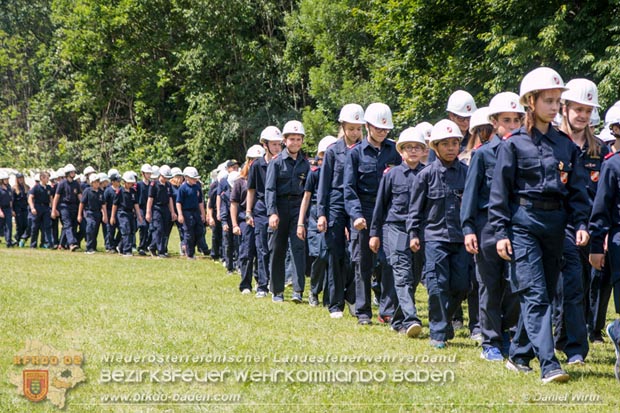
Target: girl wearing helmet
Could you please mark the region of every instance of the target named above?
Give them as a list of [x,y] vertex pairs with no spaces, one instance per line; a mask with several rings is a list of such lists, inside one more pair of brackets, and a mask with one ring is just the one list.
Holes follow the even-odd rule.
[[486,134],[481,135],[481,144],[472,154],[465,185],[461,208],[461,222],[463,229],[465,246],[468,252],[475,256],[476,276],[479,286],[477,290],[479,297],[479,321],[482,338],[482,347],[481,358],[494,362],[502,362],[510,344],[509,331],[517,322],[519,310],[517,297],[513,294],[507,281],[507,264],[497,253],[494,231],[488,220],[488,210],[490,187],[497,159],[497,154],[501,141],[500,137],[521,126],[525,110],[519,102],[519,96],[511,92],[502,92],[493,97],[489,105],[488,118],[492,125],[492,139],[485,139]]
[[338,140],[326,149],[320,171],[317,193],[317,231],[326,233],[325,240],[328,257],[327,291],[330,315],[335,318],[342,318],[345,302],[352,306],[355,302],[354,274],[348,253],[348,236],[350,225],[344,202],[344,175],[346,155],[357,143],[362,137],[362,131],[364,123],[364,109],[359,104],[347,104],[342,107],[339,118],[340,131]]
[[489,219],[495,230],[497,253],[510,264],[510,279],[512,290],[519,295],[521,312],[515,335],[510,346],[507,368],[519,372],[530,372],[529,362],[535,357],[539,359],[543,383],[568,381],[569,376],[561,367],[555,354],[552,327],[552,302],[559,274],[568,215],[572,217],[576,230],[576,245],[581,246],[588,244],[589,236],[586,230],[589,209],[585,178],[581,169],[575,167],[579,162],[579,149],[564,133],[553,128],[551,123],[560,109],[561,93],[566,89],[559,74],[552,69],[541,67],[527,74],[521,82],[520,102],[528,107],[524,127],[511,133],[500,147],[492,184],[489,208]]
[[16,227],[15,238],[20,247],[24,247],[26,239],[30,236],[28,214],[28,206],[27,197],[30,187],[25,183],[25,179],[23,173],[17,173],[15,184],[13,187],[13,208],[15,215],[15,225]]
[[53,244],[51,228],[50,206],[52,195],[52,188],[48,184],[49,174],[44,171],[39,174],[38,180],[35,174],[35,184],[30,190],[28,194],[28,199],[31,227],[30,231],[31,235],[30,248],[37,248],[39,234],[39,230],[41,233],[41,241],[40,246],[43,248],[50,248]]
[[[589,290],[592,269],[588,262],[588,247],[577,247],[575,237],[575,228],[570,218],[566,230],[563,256],[565,264],[560,275],[560,282],[554,302],[554,327],[555,348],[565,353],[569,364],[583,364],[589,350],[585,314],[586,297]],[[572,138],[573,142],[579,147],[580,161],[574,168],[585,169],[581,172],[587,176],[587,193],[592,203],[596,193],[602,163],[606,155],[610,152],[607,146],[594,136],[590,128],[590,122],[593,111],[598,105],[598,93],[596,85],[588,79],[573,79],[566,84],[568,90],[562,93],[562,122],[559,129]],[[596,333],[590,324],[592,334],[600,336],[604,323]],[[599,279],[602,274],[592,274]]]
[[3,171],[0,171],[0,230],[5,239],[7,249],[15,245],[12,239],[12,220],[13,212],[12,207],[13,197],[12,190],[9,184],[9,177],[7,173]]
[[117,222],[121,235],[121,240],[119,246],[119,253],[124,257],[132,257],[132,243],[135,232],[135,222],[134,213],[137,218],[139,224],[143,224],[143,219],[138,202],[137,192],[134,186],[136,182],[136,176],[130,171],[126,171],[122,177],[123,183],[122,187],[116,190],[111,213],[110,223],[114,226]]

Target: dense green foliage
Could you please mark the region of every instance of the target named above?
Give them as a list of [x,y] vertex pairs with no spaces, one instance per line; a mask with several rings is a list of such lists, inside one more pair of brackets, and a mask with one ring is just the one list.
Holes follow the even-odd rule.
[[603,105],[610,105],[620,97],[620,1],[535,2],[519,0],[467,0],[462,2],[409,0],[27,0],[0,0],[0,137],[3,143],[0,166],[27,167],[56,167],[71,160],[80,169],[89,164],[101,169],[135,167],[144,161],[182,165],[194,163],[203,173],[226,157],[241,157],[267,124],[283,125],[287,119],[303,119],[308,131],[307,148],[311,148],[325,134],[336,134],[338,109],[346,102],[358,102],[364,106],[378,99],[390,105],[395,113],[396,131],[422,120],[435,121],[443,117],[448,94],[459,87],[472,92],[481,106],[500,90],[518,91],[518,82],[525,72],[542,64],[556,68],[566,81],[574,77],[587,77],[599,83]]

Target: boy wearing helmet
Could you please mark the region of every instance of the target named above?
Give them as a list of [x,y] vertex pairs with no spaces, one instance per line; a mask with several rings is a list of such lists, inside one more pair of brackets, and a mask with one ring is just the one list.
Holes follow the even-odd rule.
[[[136,187],[137,193],[137,197],[139,208],[143,217],[146,215],[146,210],[148,199],[149,187],[151,180],[151,176],[153,172],[153,167],[149,164],[143,164],[141,167],[141,171],[142,179],[138,182]],[[150,243],[151,239],[149,229],[149,222],[145,220],[138,226],[139,237],[138,252],[142,256],[146,255],[146,250]]]
[[5,171],[0,171],[0,230],[5,239],[5,241],[8,249],[16,244],[12,241],[12,215],[13,217],[12,205],[13,197],[12,190],[9,184],[9,176]]
[[[387,139],[387,135],[393,127],[391,109],[383,103],[372,103],[367,108],[364,115],[368,136],[347,153],[344,175],[344,189],[345,209],[351,220],[352,261],[355,268],[355,283],[356,295],[355,302],[358,325],[371,325],[372,314],[371,301],[371,278],[373,270],[376,266],[377,256],[369,249],[369,227],[371,222],[381,176],[387,168],[400,165],[402,161],[393,141]],[[382,277],[382,289],[379,316],[381,320],[389,320],[393,315],[394,310],[393,293],[393,277],[389,276]]]
[[510,279],[512,290],[519,295],[521,313],[510,349],[507,368],[519,372],[530,372],[529,362],[535,357],[539,358],[543,383],[568,381],[569,376],[561,367],[555,354],[552,327],[552,301],[559,274],[568,215],[572,217],[576,230],[576,245],[587,246],[589,237],[586,227],[589,209],[585,178],[581,168],[575,168],[579,161],[579,149],[564,133],[553,128],[551,123],[559,111],[562,91],[566,90],[559,74],[552,69],[541,67],[527,74],[521,82],[520,103],[527,107],[524,127],[510,134],[500,147],[491,187],[489,207],[489,219],[495,230],[497,253],[510,264]]
[[317,230],[325,233],[325,241],[328,253],[328,267],[327,280],[329,313],[332,318],[342,318],[345,302],[349,305],[350,312],[355,315],[352,307],[355,302],[355,279],[348,252],[348,235],[350,225],[344,202],[344,174],[347,152],[353,148],[361,139],[363,134],[364,118],[364,110],[360,105],[351,103],[343,106],[338,119],[340,126],[339,139],[326,150],[319,178],[319,183],[317,191]]
[[118,250],[123,257],[132,257],[132,244],[135,231],[135,217],[137,217],[138,223],[142,225],[143,219],[138,203],[136,190],[134,186],[136,182],[136,177],[131,171],[127,171],[122,175],[123,187],[116,190],[112,208],[110,221],[113,226],[118,222],[118,226],[121,234],[121,239]]
[[79,240],[77,235],[78,225],[77,217],[78,209],[82,194],[80,184],[75,180],[76,170],[72,164],[67,164],[64,169],[65,175],[65,179],[57,187],[53,202],[52,213],[52,217],[60,217],[62,224],[62,228],[61,239],[64,238],[69,247],[70,251],[76,251],[79,247]]
[[502,136],[520,127],[525,111],[516,93],[502,92],[492,97],[488,111],[488,118],[495,133],[491,139],[482,139],[479,147],[473,152],[466,179],[460,217],[467,251],[475,256],[476,274],[479,285],[479,318],[482,337],[482,358],[488,361],[503,361],[503,355],[507,354],[509,342],[509,330],[516,325],[519,310],[517,297],[513,294],[507,281],[507,264],[497,253],[494,231],[488,220],[488,208],[490,188]]
[[195,250],[199,237],[203,237],[204,231],[204,224],[206,220],[204,205],[204,195],[200,184],[198,181],[200,177],[195,167],[187,166],[183,172],[185,181],[179,189],[176,200],[178,217],[178,222],[184,225],[184,230],[186,250],[186,255],[188,259],[195,260]]
[[110,184],[104,191],[104,201],[106,205],[106,211],[108,218],[107,228],[105,242],[105,246],[106,252],[112,254],[116,253],[121,239],[121,235],[118,226],[117,220],[112,221],[112,210],[114,202],[115,194],[119,190],[121,177],[119,173],[116,169],[110,169],[108,172],[108,176],[110,180]]
[[100,183],[98,173],[90,173],[88,179],[90,184],[83,192],[78,212],[78,221],[80,224],[85,221],[86,254],[95,254],[97,247],[97,240],[99,227],[101,223],[107,223],[107,209],[104,200],[103,191],[100,190]]
[[304,126],[298,121],[290,121],[285,124],[282,134],[286,145],[284,150],[269,163],[265,180],[265,203],[269,220],[269,228],[271,232],[269,242],[271,248],[270,267],[270,284],[272,295],[272,301],[278,303],[284,300],[283,294],[285,285],[285,260],[289,242],[294,266],[292,302],[301,303],[305,284],[305,243],[298,238],[296,228],[298,221],[305,182],[309,172],[310,166],[301,148],[305,134]]
[[450,95],[446,110],[448,113],[448,119],[456,123],[463,136],[463,139],[461,143],[461,150],[467,146],[470,138],[470,119],[477,109],[473,96],[469,93],[463,90],[458,90]]
[[42,172],[39,174],[35,175],[35,184],[30,190],[28,194],[28,199],[31,227],[31,237],[30,248],[37,248],[38,235],[41,230],[41,242],[40,244],[42,248],[49,248],[53,245],[53,241],[51,229],[51,211],[50,206],[52,198],[52,189],[48,184],[49,176],[47,172]]
[[168,258],[168,241],[173,222],[177,219],[174,209],[173,194],[172,186],[168,181],[172,176],[172,171],[169,166],[163,165],[159,170],[159,175],[156,181],[152,181],[149,186],[149,191],[145,219],[149,222],[152,233],[152,239],[148,249],[152,256],[162,258]]
[[268,290],[268,284],[270,280],[270,250],[268,240],[268,230],[269,226],[267,210],[265,202],[265,182],[268,165],[272,160],[274,156],[278,155],[281,151],[282,135],[281,131],[275,126],[268,126],[261,132],[260,141],[265,150],[265,155],[253,162],[249,170],[248,181],[246,212],[246,221],[249,225],[254,227],[255,233],[255,238],[258,261],[257,298],[262,298],[266,297]]
[[397,307],[391,322],[391,326],[393,330],[409,337],[417,337],[421,331],[422,325],[417,315],[417,310],[415,304],[415,290],[420,279],[419,274],[413,274],[412,253],[409,247],[409,239],[406,227],[406,220],[408,215],[410,200],[410,193],[416,183],[416,176],[426,166],[419,162],[426,152],[426,145],[423,135],[414,128],[410,127],[401,133],[396,146],[404,161],[401,165],[389,169],[383,176],[380,183],[371,226],[369,246],[373,253],[377,254],[382,245],[390,268],[394,278],[394,286],[397,299]]
[[19,242],[19,247],[24,247],[26,241],[30,235],[30,230],[27,198],[30,187],[25,183],[25,179],[23,173],[18,173],[15,175],[16,179],[15,184],[13,187],[13,209],[15,216],[15,239],[18,244]]
[[414,253],[421,249],[421,234],[423,230],[425,258],[424,275],[429,298],[429,311],[430,345],[436,348],[444,348],[447,341],[455,337],[451,321],[460,303],[466,296],[470,287],[468,262],[470,258],[463,244],[463,235],[459,220],[460,206],[467,171],[467,167],[457,159],[462,135],[458,126],[452,121],[444,119],[434,125],[431,136],[430,145],[435,151],[437,158],[417,175],[416,184],[411,193],[411,203],[407,228],[410,236],[410,248]]

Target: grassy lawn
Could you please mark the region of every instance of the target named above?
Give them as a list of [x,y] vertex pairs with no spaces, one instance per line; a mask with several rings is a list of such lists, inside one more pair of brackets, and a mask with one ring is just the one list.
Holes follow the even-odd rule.
[[[612,344],[593,345],[584,367],[566,367],[571,376],[569,384],[541,386],[538,367],[532,375],[517,375],[500,364],[480,360],[480,351],[461,329],[446,350],[434,350],[429,347],[427,322],[420,339],[408,339],[379,324],[361,328],[349,314],[339,320],[330,320],[326,309],[290,303],[290,289],[285,293],[286,303],[277,304],[238,293],[238,275],[227,275],[223,266],[203,257],[192,262],[174,257],[165,261],[145,257],[123,258],[100,253],[90,256],[79,253],[0,248],[3,275],[0,279],[0,372],[0,412],[53,412],[59,410],[48,401],[33,403],[18,395],[9,380],[10,374],[21,374],[21,367],[13,365],[13,356],[25,346],[26,340],[37,340],[60,350],[74,349],[83,352],[86,380],[67,392],[65,412],[89,412],[314,411],[430,411],[607,411],[618,409],[620,386],[613,377],[614,352]],[[203,382],[137,382],[106,383],[114,369],[127,375],[130,370],[142,370],[145,381],[153,371],[193,370]],[[426,296],[422,286],[416,296],[422,320],[427,320]],[[196,356],[198,360],[149,362],[149,357]],[[145,356],[146,360],[130,363],[108,358],[112,356]],[[209,396],[229,400],[196,402],[188,398]],[[109,397],[130,397],[129,401],[104,402]],[[217,362],[217,356],[230,356],[236,360]],[[169,245],[176,254],[178,242],[174,238]],[[256,371],[255,376],[237,376],[246,371]],[[204,382],[206,372],[212,372],[211,383]],[[316,359],[286,360],[306,356]]]

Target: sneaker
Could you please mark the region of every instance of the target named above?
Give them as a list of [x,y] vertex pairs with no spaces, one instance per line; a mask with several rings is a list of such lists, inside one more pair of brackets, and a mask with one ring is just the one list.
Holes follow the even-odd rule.
[[618,319],[613,322],[607,325],[606,331],[611,340],[614,345],[615,353],[616,357],[615,370],[615,375],[616,379],[620,381],[620,338],[617,334],[618,330],[619,332],[618,325],[620,322]]
[[251,294],[251,290],[246,288],[242,290],[241,293],[241,294],[246,295],[247,295]]
[[585,365],[585,363],[584,359],[581,355],[577,354],[570,357],[567,362],[568,365]]
[[504,359],[502,355],[500,350],[496,347],[488,347],[483,349],[479,357],[487,361],[496,362],[502,362]]
[[452,326],[454,330],[459,330],[464,328],[464,325],[462,320],[453,320],[452,322]]
[[122,256],[124,258],[133,257],[133,253],[129,252],[127,253],[123,253]]
[[294,292],[292,295],[292,301],[297,304],[299,304],[303,302],[302,297],[302,293],[300,292]]
[[25,246],[25,240],[21,239],[19,241],[19,247],[22,248]]
[[312,293],[310,293],[309,296],[309,305],[313,307],[317,307],[319,304],[318,297]]
[[95,251],[93,250],[89,250],[85,251],[85,253],[86,254],[90,255],[95,254]]
[[358,325],[362,325],[364,326],[371,325],[372,323],[371,319],[366,317],[360,317],[358,320]]
[[267,295],[268,294],[264,291],[257,291],[255,297],[258,298],[265,298]]
[[593,333],[595,334],[591,334],[589,339],[592,344],[600,344],[604,343],[604,338],[603,340],[602,334],[598,333]]
[[481,333],[473,333],[472,335],[471,333],[470,339],[476,342],[477,345],[481,345],[484,339]]
[[384,316],[378,315],[377,319],[379,323],[384,324],[389,324],[391,321],[392,317],[388,316]]
[[421,332],[422,328],[421,324],[417,322],[413,322],[406,330],[406,335],[411,338],[413,338],[419,336],[420,332]]
[[79,249],[79,245],[75,244],[71,244],[69,248],[70,252],[73,252]]
[[446,346],[446,342],[444,341],[431,339],[430,342],[431,347],[438,349],[444,349]]
[[138,249],[138,254],[141,256],[146,256],[146,251],[142,249],[140,249],[139,251]]
[[569,375],[564,370],[560,369],[556,369],[549,372],[542,377],[542,383],[545,384],[553,382],[564,383],[562,382],[567,382],[569,379]]
[[532,368],[530,366],[529,368],[529,363],[526,364],[525,362],[514,361],[511,359],[509,357],[506,363],[506,368],[510,370],[515,372],[528,373],[532,372]]
[[157,257],[159,259],[164,259],[169,258],[169,255],[167,254],[158,254]]
[[278,294],[274,294],[272,297],[272,302],[276,303],[280,303],[284,302],[284,298],[282,293]]
[[343,312],[340,311],[330,312],[330,316],[332,319],[336,319],[343,318]]
[[285,284],[285,288],[288,287],[292,286],[293,284],[291,279],[290,279],[286,281]]

